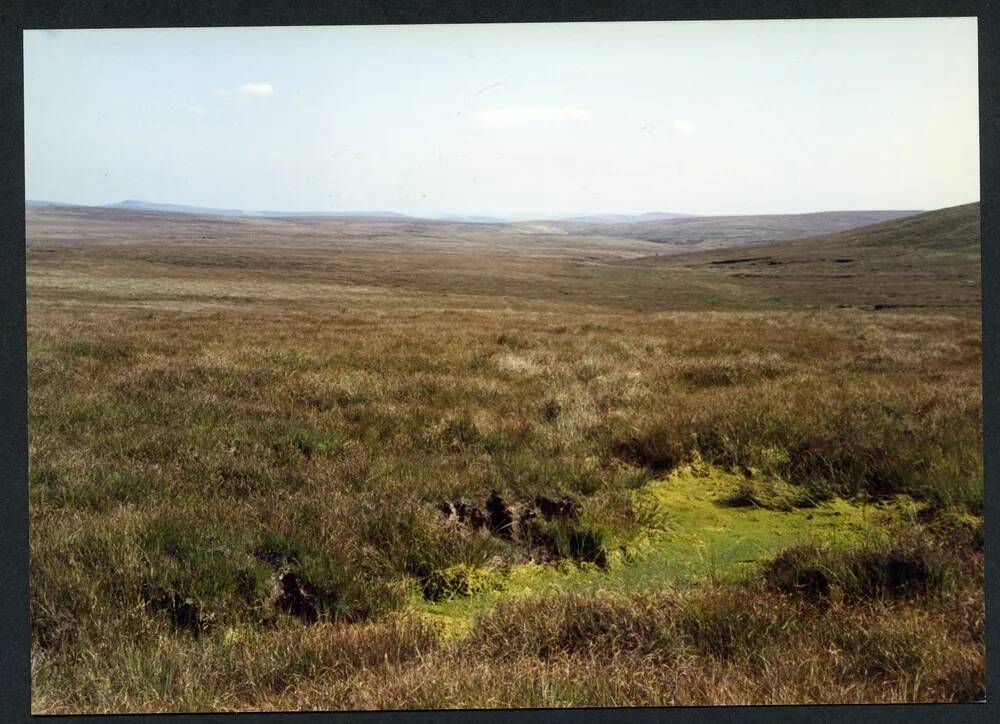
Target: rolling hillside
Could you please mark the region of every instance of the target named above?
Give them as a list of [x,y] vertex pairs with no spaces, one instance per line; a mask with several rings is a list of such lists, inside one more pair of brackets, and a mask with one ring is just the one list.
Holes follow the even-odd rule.
[[221,216],[254,217],[375,217],[409,218],[405,215],[396,212],[384,211],[296,211],[262,210],[225,209],[150,202],[131,199],[108,205],[105,208],[113,208],[171,213]]
[[528,227],[504,223],[485,223],[400,217],[344,216],[270,217],[229,216],[87,206],[56,206],[31,204],[26,207],[27,244],[89,244],[162,248],[195,245],[206,248],[273,249],[306,248],[320,250],[368,249],[382,251],[430,252],[449,249],[489,255],[548,256],[585,259],[601,257],[628,258],[651,254],[663,247],[651,243],[602,235],[573,236],[558,228],[539,225]]
[[592,224],[629,224],[687,218],[693,218],[697,215],[690,214],[669,212],[649,212],[635,215],[607,213],[609,214],[589,214],[557,219],[563,223],[577,224],[581,223]]
[[600,234],[687,248],[724,248],[768,241],[793,239],[847,230],[889,220],[916,215],[919,211],[905,210],[873,210],[869,211],[843,211],[782,215],[716,216],[662,219],[629,223],[583,223],[571,220],[545,222],[574,235]]
[[[676,261],[685,265],[706,263],[717,266],[748,265],[773,268],[790,264],[814,265],[827,263],[848,264],[854,262],[843,257],[853,254],[860,261],[870,264],[905,256],[915,262],[944,255],[967,261],[978,261],[980,252],[980,204],[976,202],[882,222],[842,232],[745,246],[738,250],[709,251],[676,257]],[[747,254],[751,249],[755,252],[749,260]]]
[[742,246],[738,249],[700,251],[683,254],[658,255],[618,262],[622,265],[652,269],[709,283],[755,291],[754,299],[801,299],[803,303],[820,305],[834,303],[840,306],[870,306],[876,309],[942,307],[978,307],[980,300],[980,206],[978,202],[884,222],[844,232],[787,241]]
[[717,250],[700,250],[610,236],[572,235],[560,230],[529,232],[519,225],[463,223],[415,219],[329,218],[268,219],[207,216],[85,207],[28,208],[27,215],[28,260],[47,258],[50,273],[57,257],[74,274],[93,274],[111,262],[121,276],[126,265],[137,278],[177,275],[180,282],[207,269],[237,269],[267,282],[285,278],[321,284],[356,285],[423,294],[469,294],[503,299],[506,305],[581,304],[638,311],[820,308],[853,307],[861,309],[944,309],[978,316],[980,304],[978,203],[823,236]]

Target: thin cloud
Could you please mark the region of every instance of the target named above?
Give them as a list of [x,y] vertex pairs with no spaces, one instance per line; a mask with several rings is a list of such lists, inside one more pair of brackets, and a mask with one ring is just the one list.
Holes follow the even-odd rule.
[[268,83],[247,83],[236,88],[228,89],[217,89],[215,94],[225,97],[237,98],[244,99],[254,97],[268,96],[274,94],[274,89],[272,85]]
[[188,111],[197,115],[205,115],[207,112],[207,107],[200,105],[191,105],[187,107]]
[[678,131],[687,133],[695,131],[695,126],[691,123],[687,121],[681,120],[675,120],[673,124],[673,128]]
[[500,86],[504,85],[504,82],[500,81],[502,82],[497,82],[487,86],[479,90],[471,95],[477,96],[483,93]]
[[522,124],[583,120],[589,117],[591,113],[590,109],[571,107],[521,107],[484,110],[475,113],[475,121],[482,125],[498,127]]

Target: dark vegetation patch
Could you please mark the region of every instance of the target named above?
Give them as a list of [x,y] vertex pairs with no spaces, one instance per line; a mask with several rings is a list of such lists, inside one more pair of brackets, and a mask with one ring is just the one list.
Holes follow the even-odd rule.
[[486,514],[478,505],[472,504],[468,500],[461,499],[453,502],[449,501],[443,501],[438,504],[439,511],[447,518],[456,520],[474,532],[478,532],[487,528],[488,519]]
[[602,529],[559,520],[553,524],[533,527],[532,536],[534,540],[543,541],[546,549],[558,555],[558,557],[596,564],[599,568],[606,568],[608,564],[608,554],[605,542],[607,535]]
[[[273,605],[283,612],[289,615],[300,619],[306,623],[315,623],[319,617],[319,612],[316,601],[320,592],[305,581],[300,581],[297,575],[291,571],[285,571],[278,576]],[[324,597],[327,608],[331,603],[336,604],[336,594],[327,592]]]
[[577,519],[580,511],[580,503],[576,500],[570,497],[556,498],[550,498],[542,496],[537,496],[534,500],[534,504],[538,510],[546,520],[551,520],[556,517],[561,518],[566,518]]
[[539,417],[544,422],[553,422],[558,419],[562,412],[562,405],[558,400],[550,398],[543,401],[539,406]]
[[60,611],[48,611],[35,606],[31,614],[31,636],[32,644],[47,652],[58,653],[63,650],[71,648],[79,641],[80,622],[69,613],[64,610]]
[[846,600],[852,602],[898,598],[927,598],[940,597],[954,585],[957,578],[969,575],[968,565],[952,551],[921,536],[903,534],[890,542],[869,544],[854,548],[822,548],[815,545],[806,545],[790,548],[768,563],[764,570],[764,580],[770,588],[814,601],[829,603],[834,589]]
[[200,603],[192,597],[185,597],[175,591],[167,591],[157,586],[150,586],[145,589],[142,594],[147,604],[157,611],[165,614],[175,629],[187,631],[193,634],[196,638],[210,631],[214,624],[215,618],[214,614],[205,611]]
[[699,387],[725,387],[741,385],[749,385],[762,380],[772,380],[787,374],[788,366],[780,362],[764,359],[746,361],[737,359],[720,362],[711,362],[705,361],[694,364],[681,372],[681,378],[692,385]]
[[558,497],[536,496],[533,500],[511,504],[495,489],[477,500],[462,499],[438,502],[437,508],[451,523],[472,534],[493,536],[513,544],[521,551],[520,557],[543,562],[562,559],[593,563],[605,568],[608,562],[607,531],[580,520],[581,503],[570,496]]
[[504,331],[497,335],[495,341],[498,346],[503,346],[513,350],[524,350],[532,347],[531,342],[522,334],[512,331]]
[[614,436],[608,444],[613,457],[635,466],[645,468],[655,475],[664,473],[669,471],[689,458],[689,450],[673,436],[672,431],[665,429],[653,428],[640,431],[631,431],[622,436]]
[[749,257],[711,261],[709,265],[726,265],[746,263],[760,261],[766,261],[772,258],[768,256],[759,256],[755,257]]
[[513,539],[514,513],[497,491],[493,490],[489,493],[485,501],[484,505],[488,527],[491,533],[507,539]]
[[803,487],[805,498],[819,501],[834,495],[884,498],[906,493],[939,509],[955,507],[977,515],[982,511],[982,475],[981,440],[975,431],[981,423],[981,408],[974,403],[942,406],[935,399],[920,407],[907,392],[844,388],[835,393],[817,395],[809,386],[800,386],[782,391],[781,405],[770,395],[756,395],[741,391],[733,397],[715,396],[704,399],[697,409],[666,409],[639,425],[613,427],[602,437],[607,455],[660,475],[679,465],[698,459],[729,469],[751,468]]

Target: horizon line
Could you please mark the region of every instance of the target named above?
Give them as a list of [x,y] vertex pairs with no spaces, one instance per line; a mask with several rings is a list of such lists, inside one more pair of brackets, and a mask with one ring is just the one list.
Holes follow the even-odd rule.
[[748,216],[787,216],[826,213],[880,211],[904,211],[923,212],[981,202],[981,199],[945,206],[930,208],[889,208],[879,207],[814,209],[806,211],[744,212],[717,212],[703,213],[664,211],[623,212],[617,211],[559,212],[516,212],[507,214],[484,212],[458,212],[454,211],[418,214],[386,209],[352,210],[316,210],[248,209],[237,206],[206,206],[128,198],[103,204],[89,204],[77,202],[24,197],[26,203],[113,209],[118,204],[129,202],[152,205],[176,207],[192,211],[162,211],[166,213],[185,213],[209,215],[213,212],[289,216],[327,214],[331,215],[360,216],[396,215],[416,219],[445,220],[449,217],[472,218],[492,218],[504,223],[511,223],[537,220],[542,221],[568,220],[581,217],[617,216],[628,218],[665,214],[681,218],[729,217]]

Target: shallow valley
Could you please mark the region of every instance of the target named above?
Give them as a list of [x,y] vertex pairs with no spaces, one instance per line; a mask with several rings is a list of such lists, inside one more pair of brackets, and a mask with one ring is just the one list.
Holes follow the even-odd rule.
[[31,208],[28,213],[29,392],[33,712],[568,706],[972,700],[984,687],[981,346],[978,205],[974,204],[805,238],[761,243],[757,235],[702,245],[617,236],[613,227],[558,228],[395,219],[246,219],[85,208]]

